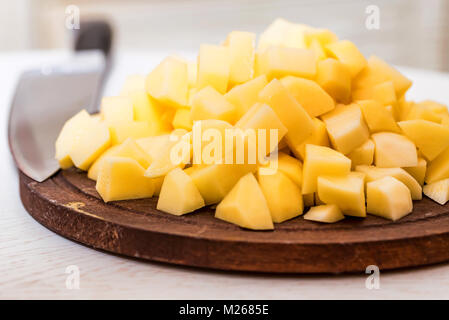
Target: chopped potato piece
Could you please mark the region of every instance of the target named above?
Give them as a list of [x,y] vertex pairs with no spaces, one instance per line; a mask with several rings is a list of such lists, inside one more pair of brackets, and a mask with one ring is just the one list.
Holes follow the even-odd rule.
[[329,204],[327,205],[323,205],[311,207],[309,211],[304,215],[304,219],[312,221],[327,223],[334,223],[344,219],[344,216],[338,206],[334,204]]
[[86,110],[82,110],[68,120],[67,120],[62,129],[55,143],[55,157],[59,164],[62,169],[66,169],[72,166],[73,164],[69,154],[73,147],[76,137],[80,136],[85,127],[91,120],[89,113],[88,114]]
[[424,158],[418,157],[418,162],[417,166],[409,167],[404,167],[403,169],[413,176],[418,183],[422,186],[424,185],[424,182],[426,174],[427,166],[427,162]]
[[198,90],[211,85],[217,91],[222,94],[226,93],[228,86],[231,64],[231,53],[229,48],[222,46],[206,45],[202,44],[200,48],[198,59],[198,73],[197,84]]
[[351,159],[352,166],[352,169],[359,165],[370,165],[373,163],[375,146],[373,140],[369,139],[359,147],[350,152],[347,156],[347,157]]
[[339,61],[331,58],[329,58],[318,62],[317,68],[317,72],[316,81],[326,92],[338,102],[344,103],[348,103],[350,101],[351,91],[351,76],[349,71],[346,66]]
[[255,47],[255,40],[256,36],[254,33],[237,31],[234,31],[227,35],[227,38],[224,44],[230,48],[230,60],[231,58],[229,80],[230,84],[239,84],[251,80],[253,76]]
[[410,189],[411,195],[413,200],[422,200],[422,189],[421,185],[417,182],[415,178],[408,173],[402,168],[380,168],[373,166],[361,165],[356,167],[356,171],[364,173],[366,178],[366,182],[369,182],[380,179],[386,176],[390,176],[397,179],[403,183]]
[[88,173],[88,177],[93,180],[97,180],[98,173],[101,167],[105,160],[109,156],[114,156],[130,158],[136,160],[145,170],[149,166],[152,160],[150,156],[136,143],[134,139],[129,138],[122,143],[123,144],[113,146],[104,152],[92,165],[89,169]]
[[111,137],[111,141],[112,145],[120,144],[129,138],[137,139],[154,135],[156,131],[147,121],[132,121],[128,122],[116,121],[108,124]]
[[314,125],[314,129],[312,135],[307,138],[303,143],[298,146],[292,146],[291,151],[300,159],[304,159],[305,151],[305,146],[308,144],[312,144],[316,145],[329,147],[330,145],[329,139],[325,123],[317,118],[313,118]]
[[333,57],[337,59],[343,63],[348,69],[350,71],[351,77],[355,77],[367,64],[367,62],[365,58],[356,46],[351,41],[345,40],[340,40],[342,41],[333,42],[326,45],[326,48],[331,55]]
[[398,122],[398,124],[408,138],[415,143],[416,146],[426,159],[430,161],[434,159],[449,146],[449,128],[433,122],[425,120],[410,120]]
[[188,81],[187,63],[186,62],[174,57],[167,57],[146,77],[146,88],[148,93],[157,100],[171,107],[182,107],[187,105]]
[[316,64],[317,58],[313,50],[300,48],[290,48],[275,46],[270,46],[262,52],[258,54],[257,61],[258,74],[265,74],[269,80],[275,78],[279,79],[284,76],[291,75],[300,77],[313,79],[316,74]]
[[193,98],[191,112],[191,118],[193,121],[211,119],[215,119],[222,120],[226,121],[230,123],[234,123],[236,118],[236,113],[235,106],[233,105],[227,100],[216,90],[212,86],[207,86],[196,93]]
[[[279,80],[274,79],[260,92],[259,97],[261,101],[269,105],[275,112],[284,125],[288,130],[286,137],[287,144],[292,148],[299,145],[312,135],[314,127],[314,124],[311,118],[301,105],[299,104],[282,84]],[[298,125],[299,122],[302,125]]]
[[268,83],[265,75],[262,75],[245,83],[235,86],[224,95],[227,100],[236,107],[236,119],[240,119],[258,100],[259,93]]
[[297,48],[306,48],[306,32],[312,28],[305,25],[292,23],[284,19],[278,18],[271,24],[268,27],[260,36],[258,43],[257,49],[259,52],[263,52],[266,49],[271,46],[277,46]]
[[449,179],[445,179],[437,181],[431,183],[424,186],[423,191],[426,196],[440,204],[443,205],[449,200]]
[[432,161],[428,165],[427,170],[425,178],[425,182],[429,184],[436,181],[444,179],[449,178],[449,148],[444,151]]
[[386,81],[388,82],[381,83],[370,87],[359,89],[355,89],[352,94],[353,100],[374,100],[380,103],[384,106],[394,105],[397,102],[395,90],[394,86],[392,81]]
[[127,121],[134,121],[134,116],[132,100],[127,97],[117,96],[115,97],[103,97],[101,104],[101,116],[104,120],[108,122]]
[[364,118],[371,133],[386,131],[400,133],[400,130],[391,112],[386,109],[380,102],[373,100],[362,100],[356,102],[360,107],[362,111]]
[[172,124],[175,129],[180,129],[191,130],[193,125],[193,122],[191,118],[191,113],[190,109],[183,108],[179,108],[178,110],[177,108],[175,115],[173,119]]
[[197,210],[205,205],[204,201],[201,195],[192,180],[191,177],[179,168],[175,168],[166,175],[161,188],[157,205],[157,209],[174,215],[182,215]]
[[135,160],[130,158],[110,156],[112,157],[106,157],[100,169],[96,185],[97,191],[105,202],[123,200],[135,199],[152,197],[154,192],[154,184],[153,180],[144,176],[145,169]]
[[327,147],[317,146],[308,144],[306,146],[305,157],[303,167],[303,174],[302,193],[307,194],[312,193],[317,191],[317,177],[321,175],[344,175],[349,173],[351,168],[351,160],[339,152]]
[[[243,129],[252,129],[256,130],[255,135],[257,134],[257,154],[261,156],[265,156],[273,151],[277,147],[279,142],[287,134],[287,129],[283,124],[274,111],[268,105],[257,103],[235,124],[235,127]],[[276,130],[277,136],[277,140],[271,142],[271,130]],[[263,131],[258,130],[265,130],[265,141],[260,141],[259,136],[261,134],[263,139]],[[261,150],[260,147],[264,147]]]
[[398,98],[404,95],[407,90],[409,89],[412,84],[412,82],[404,76],[398,71],[394,68],[379,58],[375,56],[371,56],[368,60],[368,64],[356,77],[353,82],[355,88],[365,88],[374,86],[374,85],[388,81],[392,81],[395,89],[396,95]]
[[317,83],[311,80],[301,78],[292,76],[288,76],[281,79],[281,82],[284,86],[297,101],[308,113],[312,117],[316,117],[330,111],[335,108],[335,103],[330,95],[325,92]]
[[418,160],[416,148],[412,141],[405,137],[405,136],[394,133],[386,132],[380,132],[372,135],[371,137],[375,144],[375,158],[374,162],[377,167],[410,167],[418,165]]
[[243,176],[248,173],[256,170],[256,165],[246,164],[215,164],[211,165],[205,166],[191,172],[190,175],[201,194],[207,206],[208,205],[218,203],[223,199],[239,180]]
[[299,186],[295,183],[285,174],[280,169],[276,173],[267,175],[258,174],[258,181],[266,200],[270,211],[273,222],[278,223],[291,219],[303,213],[303,200],[301,191]]
[[252,173],[248,173],[241,178],[216,208],[215,217],[222,220],[233,223],[242,227],[255,230],[265,230],[274,228],[269,208],[263,193],[257,181]]
[[395,221],[403,217],[412,212],[413,208],[413,205],[410,191],[407,186],[395,178],[388,176],[384,177],[384,178],[367,183],[367,212],[388,219]]
[[344,154],[348,154],[356,148],[362,145],[369,137],[369,131],[362,114],[360,108],[357,104],[346,105],[340,105],[330,112],[322,116],[322,118],[326,125],[330,140],[334,148]]
[[320,175],[317,180],[317,187],[319,199],[326,204],[336,204],[344,214],[353,216],[362,217],[366,217],[364,182],[364,173],[352,172],[346,175],[337,174],[339,175],[328,176]]

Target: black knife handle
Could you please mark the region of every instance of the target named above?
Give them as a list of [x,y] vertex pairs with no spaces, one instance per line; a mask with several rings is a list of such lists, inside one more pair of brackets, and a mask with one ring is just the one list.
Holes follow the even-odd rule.
[[113,37],[113,32],[112,28],[109,23],[103,20],[90,20],[88,21],[81,21],[80,25],[80,29],[76,30],[75,37],[74,46],[74,50],[77,51],[93,49],[97,49],[102,51],[107,59],[110,54],[112,45]]

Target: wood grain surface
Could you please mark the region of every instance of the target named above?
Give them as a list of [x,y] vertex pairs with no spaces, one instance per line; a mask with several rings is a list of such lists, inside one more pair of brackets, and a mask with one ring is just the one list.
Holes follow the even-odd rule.
[[449,206],[441,206],[426,198],[414,203],[414,213],[396,222],[370,216],[366,219],[348,218],[335,224],[325,225],[298,218],[276,225],[275,230],[259,232],[246,230],[214,218],[212,209],[204,208],[194,213],[179,217],[163,213],[155,209],[157,198],[115,202],[105,204],[96,192],[94,182],[88,179],[84,173],[72,169],[60,172],[52,178],[40,184],[20,173],[20,186],[21,198],[26,209],[37,221],[60,235],[95,248],[136,258],[212,269],[283,273],[327,273],[364,272],[367,266],[373,264],[383,270],[430,264],[449,260]]

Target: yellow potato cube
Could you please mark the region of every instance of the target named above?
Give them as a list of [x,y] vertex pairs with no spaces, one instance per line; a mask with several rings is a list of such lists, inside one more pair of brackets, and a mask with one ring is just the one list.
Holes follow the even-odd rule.
[[188,81],[187,63],[175,57],[167,57],[151,72],[148,75],[146,79],[146,88],[148,93],[157,100],[171,107],[182,107],[187,105]]
[[391,112],[386,109],[380,102],[373,100],[362,100],[356,102],[360,107],[364,117],[369,129],[371,133],[386,131],[395,132],[399,134],[400,130]]
[[227,37],[225,44],[230,50],[231,62],[230,67],[229,82],[231,85],[243,83],[251,80],[253,76],[255,48],[255,40],[256,36],[254,33],[237,31],[232,31]]
[[258,100],[259,93],[268,83],[265,75],[262,75],[245,83],[238,85],[234,87],[230,90],[224,96],[228,101],[236,107],[236,119],[240,119]]
[[[132,100],[134,119],[136,121],[148,121],[152,127],[154,127],[155,132],[160,133],[171,131],[170,123],[167,123],[162,117],[165,107],[164,105],[157,101],[148,94],[145,88],[145,76],[141,75],[131,75],[126,78],[124,86],[122,87],[121,96],[127,97]],[[118,119],[119,121],[123,121],[125,119]]]
[[362,88],[373,87],[374,85],[388,81],[392,81],[398,98],[402,97],[412,84],[412,82],[398,71],[379,58],[375,56],[371,56],[368,60],[368,64],[357,76],[354,80],[353,83],[355,89]]
[[277,162],[279,172],[280,171],[287,175],[289,178],[299,186],[303,185],[302,184],[302,180],[303,168],[301,161],[283,152],[279,152]]
[[131,99],[133,104],[134,116],[134,120],[138,122],[144,121],[149,123],[149,125],[153,128],[154,134],[159,134],[171,131],[172,129],[171,124],[168,120],[165,115],[165,106],[160,103],[150,96],[147,92],[143,91],[133,91],[128,95]]
[[449,148],[444,151],[432,161],[428,165],[426,174],[425,178],[425,182],[429,184],[436,181],[444,179],[449,178]]
[[390,176],[397,179],[406,185],[409,189],[413,200],[422,200],[422,189],[421,185],[417,182],[415,178],[402,168],[380,168],[373,166],[365,165],[361,165],[356,167],[356,171],[364,173],[365,175],[366,182],[374,181],[382,178],[386,176]]
[[265,230],[274,228],[269,208],[263,193],[257,181],[252,173],[249,173],[242,177],[216,208],[215,217],[222,220],[235,224],[241,227],[256,230]]
[[187,62],[188,86],[190,89],[196,87],[197,83],[198,69],[198,65],[197,61],[191,61]]
[[[431,103],[426,102],[428,101],[424,101],[419,103],[411,103],[411,106],[408,111],[402,119],[405,120],[412,120],[419,119],[431,121],[437,123],[442,123],[443,119],[449,117],[448,112],[445,106],[437,104]],[[444,109],[442,110],[438,107],[442,106]]]
[[172,124],[175,129],[179,129],[179,128],[188,130],[192,130],[193,122],[191,118],[191,110],[189,109],[183,108],[179,108],[178,110],[177,108],[175,115],[173,119]]
[[282,84],[279,80],[274,79],[259,93],[259,100],[269,105],[275,112],[281,121],[288,130],[286,137],[287,144],[290,146],[295,146],[299,145],[312,135],[314,128],[314,124],[311,118],[301,105],[299,104]]
[[72,149],[76,137],[80,136],[86,125],[91,119],[89,114],[86,110],[82,110],[68,120],[66,122],[61,130],[57,139],[55,143],[55,150],[56,148],[55,157],[57,161],[58,159],[59,164],[62,169],[66,169],[72,166],[73,164],[69,154]]
[[352,96],[353,100],[374,100],[380,102],[384,106],[392,105],[397,102],[395,90],[394,86],[392,81],[388,81],[366,88],[356,89],[352,92]]
[[200,50],[198,58],[198,73],[197,88],[201,89],[208,86],[212,86],[216,90],[222,94],[226,93],[228,86],[231,64],[231,53],[229,48],[224,46],[204,45],[204,44],[200,46]]
[[316,68],[317,58],[313,50],[298,48],[290,48],[275,46],[271,46],[258,54],[257,61],[258,74],[265,74],[269,80],[275,78],[279,79],[284,76],[291,75],[300,77],[313,79],[316,74]]
[[100,169],[96,185],[96,189],[105,202],[123,200],[146,198],[152,197],[154,192],[154,184],[152,180],[144,176],[145,169],[135,160],[130,158],[110,156],[112,157],[106,157]]
[[107,157],[112,156],[130,158],[135,160],[145,169],[149,166],[152,160],[150,156],[136,143],[134,139],[129,138],[122,143],[123,144],[113,146],[104,152],[92,165],[89,169],[88,173],[88,177],[93,180],[97,180],[98,174],[100,170],[102,165]]
[[346,66],[339,61],[331,58],[329,58],[318,62],[317,69],[317,75],[315,81],[333,98],[338,102],[345,103],[349,103],[351,96],[351,76],[349,71]]
[[[258,152],[260,151],[262,156],[265,156],[273,151],[277,147],[279,142],[287,134],[287,128],[286,128],[271,107],[265,104],[256,103],[235,125],[236,128],[240,128],[245,130],[252,129],[256,131]],[[276,130],[277,134],[277,138],[276,141],[271,141],[271,130]],[[265,139],[261,141],[259,135],[262,134],[263,129],[265,133]],[[264,147],[261,150],[260,147]]]
[[214,164],[212,165],[205,166],[192,171],[190,174],[196,186],[200,192],[207,206],[208,205],[218,203],[226,196],[239,180],[243,176],[250,172],[254,172],[256,169],[256,165],[246,164]]
[[372,135],[371,137],[375,144],[375,157],[374,162],[377,167],[383,167],[387,168],[396,167],[412,167],[418,165],[418,160],[416,148],[412,141],[411,141],[405,136],[389,132],[380,132]]
[[309,208],[311,209],[304,215],[304,219],[312,221],[327,223],[335,223],[345,218],[338,206],[334,204],[330,204],[328,205],[322,205]]
[[320,61],[325,59],[328,58],[328,57],[325,50],[323,46],[318,40],[315,39],[314,38],[308,46],[309,49],[313,50],[317,59],[317,61]]
[[445,179],[437,181],[431,183],[424,186],[423,191],[426,196],[438,203],[442,205],[446,204],[446,203],[449,199],[449,179]]
[[101,116],[106,122],[129,121],[134,121],[134,116],[132,100],[130,98],[121,96],[116,96],[114,97],[103,97],[101,103]]
[[301,191],[299,186],[292,181],[287,175],[280,171],[277,171],[276,173],[269,175],[258,174],[258,182],[267,202],[273,222],[278,223],[291,219],[303,213],[303,200]]
[[88,175],[87,175],[89,179],[96,181],[98,176],[99,171],[106,157],[110,156],[114,156],[117,150],[121,145],[114,145],[109,148],[100,155],[93,163],[89,168],[88,171]]
[[111,144],[111,135],[106,125],[102,123],[97,123],[90,118],[83,126],[82,130],[77,135],[72,137],[72,144],[68,155],[76,167],[82,170],[87,170],[90,166]]
[[369,131],[362,114],[360,107],[356,104],[352,104],[348,105],[340,105],[330,112],[322,116],[322,119],[326,125],[330,140],[334,148],[343,154],[347,154],[363,144],[369,137]]
[[156,129],[150,125],[148,121],[128,121],[124,122],[118,121],[108,124],[111,137],[111,141],[112,145],[120,144],[120,143],[124,142],[127,138],[131,138],[136,139],[154,135],[156,133]]
[[175,168],[166,175],[161,188],[159,198],[157,204],[157,209],[164,212],[179,216],[196,210],[205,206],[204,201],[201,195],[192,180],[191,177],[179,168]]
[[[271,157],[267,163],[260,166],[258,173],[260,175],[271,175],[277,172],[282,172],[301,188],[302,184],[302,175],[303,169],[301,161],[281,151],[275,156]],[[268,168],[272,170],[263,170],[260,168]]]
[[306,150],[304,159],[303,170],[302,193],[307,194],[312,193],[317,191],[317,177],[323,175],[323,176],[332,175],[344,175],[349,173],[351,168],[351,160],[343,155],[343,154],[330,148],[326,147],[307,144],[305,150]]
[[312,117],[316,117],[330,111],[335,108],[335,103],[331,96],[314,81],[292,76],[288,76],[281,79],[282,84],[296,100],[308,113]]
[[236,119],[236,110],[235,106],[231,104],[227,99],[211,86],[207,86],[196,93],[193,98],[191,112],[191,119],[194,121],[198,120],[215,119],[222,120],[226,121],[230,123],[234,123]]
[[314,126],[314,130],[311,136],[298,146],[292,146],[291,151],[300,159],[304,159],[305,152],[305,148],[306,144],[311,144],[329,147],[330,146],[329,139],[327,131],[326,126],[323,121],[317,118],[313,118]]
[[346,40],[342,40],[340,41],[331,43],[326,45],[326,49],[327,49],[331,56],[337,59],[343,63],[348,69],[350,71],[351,77],[355,77],[368,63],[363,55],[355,45],[355,44],[350,41]]
[[307,30],[312,29],[305,25],[300,24],[292,23],[284,19],[277,18],[260,36],[257,49],[260,53],[271,46],[278,46],[296,48],[306,48],[305,36]]
[[359,147],[350,152],[347,156],[351,161],[352,165],[351,167],[353,170],[356,166],[361,165],[370,165],[373,163],[374,159],[374,155],[375,147],[374,142],[370,139],[369,139]]
[[424,158],[418,157],[418,162],[417,166],[411,167],[404,167],[403,169],[413,176],[418,183],[422,186],[424,185],[424,182],[426,174],[427,166],[427,162]]
[[449,146],[449,128],[433,122],[425,120],[410,120],[398,122],[398,124],[404,133],[410,140],[414,142],[419,151],[424,155],[427,160],[431,161],[434,159]]
[[[178,129],[180,133],[173,133],[168,135],[168,139],[161,138],[160,141],[156,140],[155,144],[159,144],[159,148],[156,150],[152,150],[147,152],[152,158],[152,162],[145,172],[145,176],[151,178],[158,178],[165,175],[169,172],[177,167],[183,168],[185,164],[190,163],[191,157],[191,135],[182,129]],[[187,152],[183,152],[184,149]]]
[[322,29],[308,28],[305,32],[305,38],[306,44],[310,46],[313,41],[317,41],[318,42],[322,45],[324,46],[338,41],[338,38],[336,34],[331,31],[327,29]]
[[152,179],[154,186],[154,192],[153,196],[159,196],[165,176],[163,176],[156,178]]
[[395,178],[389,176],[367,183],[367,212],[381,217],[395,221],[403,217],[412,212],[413,208],[413,205],[410,191],[407,186]]
[[346,175],[334,175],[330,176],[320,175],[317,180],[317,192],[320,200],[327,204],[336,204],[344,214],[353,216],[362,217],[366,216],[364,183],[364,174],[357,172],[351,172]]

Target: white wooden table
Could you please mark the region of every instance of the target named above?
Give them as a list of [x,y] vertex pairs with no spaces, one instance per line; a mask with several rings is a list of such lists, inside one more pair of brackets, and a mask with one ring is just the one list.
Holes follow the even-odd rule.
[[[19,200],[17,174],[8,149],[6,134],[8,109],[18,76],[22,70],[59,59],[67,53],[61,52],[17,52],[0,54],[0,205],[0,299],[12,298],[99,299],[239,299],[381,299],[408,298],[412,299],[449,298],[449,264],[389,272],[380,272],[380,289],[367,289],[365,285],[367,275],[287,276],[216,272],[133,260],[96,251],[58,236],[36,222],[26,213]],[[401,69],[415,81],[409,97],[418,100],[430,98],[449,104],[449,75],[406,68]],[[129,53],[117,55],[115,68],[107,87],[107,94],[117,93],[126,74],[148,72],[163,55],[155,53]],[[67,289],[65,268],[74,264],[80,269],[80,289]]]

